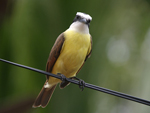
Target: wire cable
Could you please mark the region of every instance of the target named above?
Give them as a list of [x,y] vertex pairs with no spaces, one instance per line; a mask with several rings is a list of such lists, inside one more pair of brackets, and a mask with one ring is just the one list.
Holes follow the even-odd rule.
[[[105,93],[116,96],[122,98],[133,101],[139,103],[150,106],[150,101],[136,97],[122,93],[108,89],[101,87],[91,84],[87,83],[84,83],[84,87],[85,87],[95,90]],[[27,66],[16,63],[6,60],[0,58],[0,61],[7,63],[23,68],[30,70],[46,75],[54,77],[59,79],[62,80],[62,77],[58,75],[53,74],[45,71],[34,68]],[[70,82],[74,84],[81,85],[79,81],[77,80],[66,78],[64,79],[63,77],[63,80]]]

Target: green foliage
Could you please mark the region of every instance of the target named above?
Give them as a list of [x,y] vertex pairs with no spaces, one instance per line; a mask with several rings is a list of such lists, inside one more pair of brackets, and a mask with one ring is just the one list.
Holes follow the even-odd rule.
[[[71,1],[57,0],[59,1],[43,0],[16,0],[14,3],[13,11],[11,16],[4,19],[0,29],[0,58],[1,58],[33,67],[44,70],[50,50],[53,45],[55,40],[58,35],[69,27],[77,11],[84,12],[90,14],[93,18],[90,27],[90,32],[93,38],[93,49],[91,57],[85,64],[77,76],[87,82],[114,90],[132,95],[150,100],[150,81],[150,20],[150,5],[148,0],[140,0],[136,1],[132,0],[107,0],[103,1],[101,0]],[[84,92],[80,92],[78,86],[71,84],[63,90],[61,90],[57,87],[50,102],[46,108],[41,108],[33,109],[31,105],[30,109],[25,113],[41,113],[45,112],[58,113],[100,113],[149,113],[149,108],[146,106],[132,102],[85,88]],[[45,81],[45,77],[43,75],[0,62],[0,103],[2,107],[9,104],[10,106],[25,98],[31,97],[35,98],[41,89]]]

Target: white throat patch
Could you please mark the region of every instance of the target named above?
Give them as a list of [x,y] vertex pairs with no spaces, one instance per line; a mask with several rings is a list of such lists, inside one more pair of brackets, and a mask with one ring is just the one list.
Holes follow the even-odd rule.
[[70,26],[68,30],[73,30],[83,34],[89,34],[89,29],[88,25],[85,24],[78,21],[74,22],[70,25]]

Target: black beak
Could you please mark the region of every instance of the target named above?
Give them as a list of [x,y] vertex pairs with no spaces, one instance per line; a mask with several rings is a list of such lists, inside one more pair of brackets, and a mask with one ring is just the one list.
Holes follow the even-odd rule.
[[83,18],[82,18],[80,19],[79,20],[79,21],[86,24],[87,23],[87,19]]

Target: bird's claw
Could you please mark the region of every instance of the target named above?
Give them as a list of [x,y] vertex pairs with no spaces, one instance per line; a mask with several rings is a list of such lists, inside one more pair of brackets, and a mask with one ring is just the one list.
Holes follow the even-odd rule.
[[83,80],[79,79],[79,87],[81,90],[82,91],[83,91],[85,86],[85,82]]
[[85,82],[82,80],[76,77],[74,77],[72,78],[79,81],[79,87],[81,90],[82,91],[83,91],[85,86]]
[[61,76],[62,83],[64,81],[66,81],[66,77],[62,74],[61,73],[57,73],[57,75]]

